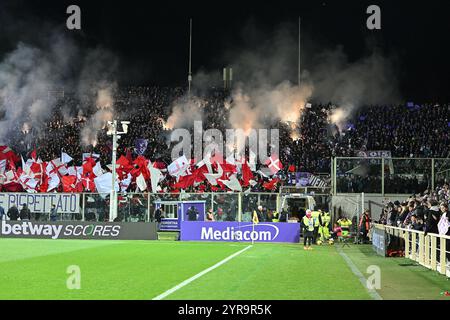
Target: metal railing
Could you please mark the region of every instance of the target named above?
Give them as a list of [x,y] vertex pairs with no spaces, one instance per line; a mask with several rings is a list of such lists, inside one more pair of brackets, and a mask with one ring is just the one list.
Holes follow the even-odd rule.
[[358,193],[363,192],[369,194],[376,194],[380,195],[405,193],[410,194],[422,192],[428,189],[434,190],[437,185],[450,181],[450,158],[396,158],[374,157],[369,158],[355,157],[334,157],[332,161],[331,173],[332,189],[333,195],[345,193]]
[[404,240],[404,257],[410,259],[431,270],[436,271],[448,277],[449,272],[447,270],[447,257],[450,253],[447,249],[447,241],[450,241],[450,237],[448,236],[431,233],[424,234],[426,232],[397,227],[377,224],[374,224],[374,227],[385,231],[388,235],[399,238]]

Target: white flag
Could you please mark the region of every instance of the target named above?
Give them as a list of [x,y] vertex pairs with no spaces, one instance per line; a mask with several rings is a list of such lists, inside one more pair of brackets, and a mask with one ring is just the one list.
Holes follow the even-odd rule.
[[[96,186],[98,193],[103,194],[108,194],[112,192],[112,173],[108,172],[98,177],[94,178],[94,182]],[[117,191],[119,190],[119,186],[116,180],[115,183],[115,190]]]
[[120,188],[122,192],[126,192],[126,191],[131,183],[132,177],[132,176],[129,172],[127,176],[125,179],[121,180],[120,184]]
[[89,158],[90,157],[96,160],[96,159],[100,158],[100,154],[90,153],[83,153],[82,156],[82,161],[84,162],[86,158]]
[[167,167],[169,174],[173,176],[178,177],[184,174],[186,170],[187,170],[189,166],[189,162],[186,157],[186,156],[182,155],[184,156],[180,157],[173,162]]
[[441,217],[439,222],[438,225],[439,234],[442,235],[446,235],[448,231],[450,225],[447,216],[446,218],[446,214],[443,214]]
[[235,174],[234,174],[229,177],[229,180],[219,180],[221,179],[217,180],[220,181],[224,184],[230,189],[234,191],[242,191],[242,188]]
[[217,163],[218,169],[218,173],[205,173],[204,175],[207,179],[211,185],[217,185],[217,179],[219,179],[223,174],[223,170],[219,163],[218,165]]
[[0,174],[4,174],[4,173],[6,169],[6,159],[2,160],[0,160]]
[[53,173],[49,175],[48,185],[47,192],[48,192],[58,187],[60,183],[60,179],[57,173]]
[[65,164],[71,163],[70,162],[74,159],[66,153],[65,152],[61,152],[61,162]]
[[162,178],[164,177],[159,169],[153,167],[153,166],[150,161],[148,165],[149,172],[150,170],[151,186],[152,192],[155,193],[158,191],[158,184],[161,179]]
[[143,191],[147,189],[147,185],[144,177],[143,176],[142,172],[136,179],[136,182],[137,186],[140,191]]
[[93,171],[92,171],[97,177],[102,175],[104,173],[101,167],[100,161],[99,163],[98,161],[94,167],[93,166]]

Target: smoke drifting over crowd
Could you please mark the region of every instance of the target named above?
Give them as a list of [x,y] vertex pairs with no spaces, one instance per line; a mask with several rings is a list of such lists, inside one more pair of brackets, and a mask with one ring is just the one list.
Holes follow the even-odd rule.
[[84,113],[83,107],[90,104],[84,104],[76,110],[70,110],[57,104],[57,98],[65,92],[69,92],[84,102],[92,102],[91,106],[96,106],[100,109],[90,121],[83,136],[83,143],[89,141],[88,136],[93,136],[90,131],[99,129],[99,120],[110,119],[112,114],[113,101],[110,92],[114,86],[113,73],[117,66],[117,61],[113,55],[101,48],[89,49],[79,49],[74,42],[60,35],[50,34],[37,45],[19,42],[13,51],[5,55],[4,59],[0,63],[0,142],[4,142],[9,132],[22,129],[25,125],[27,130],[32,129],[38,133],[44,122],[49,119],[54,108],[60,108],[65,117],[70,118],[82,117]]
[[[297,83],[298,35],[289,30],[296,30],[291,26],[283,25],[271,35],[262,34],[252,26],[245,29],[243,36],[251,48],[224,54],[225,65],[232,66],[235,77],[230,103],[226,105],[229,112],[229,128],[242,129],[247,133],[252,128],[266,128],[277,121],[281,121],[291,125],[293,135],[295,136],[295,123],[301,120],[302,110],[309,101],[324,103],[330,102],[338,106],[329,120],[341,128],[358,107],[371,104],[395,103],[398,99],[398,87],[392,60],[386,57],[374,47],[368,55],[351,63],[341,47],[317,52],[309,52],[306,48],[302,53],[308,62],[303,66],[301,87]],[[203,92],[205,84],[220,83],[216,71],[208,75],[203,69],[194,78],[195,92]],[[200,117],[201,108],[188,108],[176,105],[169,119],[174,127],[184,123],[172,120],[183,118],[181,114],[195,114]]]
[[[267,128],[278,121],[289,124],[294,137],[297,122],[301,121],[302,110],[309,101],[334,103],[338,107],[329,120],[341,127],[360,105],[393,102],[397,99],[397,85],[392,61],[375,50],[365,57],[350,63],[342,48],[311,53],[306,47],[301,55],[307,59],[302,74],[301,87],[297,83],[297,35],[294,27],[284,25],[268,35],[250,27],[244,28],[243,37],[251,49],[234,50],[224,54],[223,64],[233,68],[233,89],[226,105],[229,127],[249,133],[250,129]],[[81,133],[81,144],[95,146],[98,131],[104,127],[105,122],[114,118],[114,92],[117,88],[116,72],[118,68],[118,59],[108,51],[100,48],[86,49],[78,46],[75,42],[55,33],[51,33],[36,45],[19,42],[13,51],[6,55],[0,63],[0,142],[4,142],[10,130],[39,130],[43,122],[49,118],[54,108],[60,108],[66,119],[83,118],[88,114],[93,114],[87,121]],[[165,128],[191,128],[194,121],[203,119],[203,111],[207,102],[201,98],[201,93],[207,91],[207,87],[221,82],[217,70],[208,73],[202,66],[198,66],[199,72],[194,78],[192,100],[187,97],[173,101],[169,115],[163,122]],[[57,105],[57,99],[52,99],[52,94],[59,94],[62,89],[74,92],[76,98],[83,102],[76,110]]]

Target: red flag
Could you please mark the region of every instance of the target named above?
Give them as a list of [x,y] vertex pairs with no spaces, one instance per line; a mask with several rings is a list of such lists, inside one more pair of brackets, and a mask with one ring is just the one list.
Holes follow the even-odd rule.
[[283,168],[283,166],[280,160],[277,155],[272,155],[271,157],[267,159],[265,163],[268,167],[273,175],[275,174]]
[[83,168],[83,174],[92,173],[93,169],[93,168],[96,164],[96,160],[91,157],[87,158],[86,159],[82,166]]
[[126,157],[131,164],[133,161],[132,154],[131,152],[127,147],[126,152]]
[[10,183],[3,184],[2,187],[2,191],[7,192],[20,192],[25,191],[20,183],[12,182],[8,182]]
[[185,176],[181,176],[176,184],[173,185],[174,188],[181,189],[186,189],[194,184],[195,180],[195,176],[193,175],[187,175]]
[[6,159],[14,163],[18,162],[22,159],[12,151],[11,148],[10,148],[6,146],[0,146],[0,160]]
[[76,176],[72,176],[68,175],[69,176],[63,176],[62,175],[61,180],[63,187],[63,191],[66,192],[75,192],[76,190],[76,184],[77,180]]
[[276,184],[281,180],[277,178],[275,178],[263,184],[263,187],[268,190],[273,190],[276,186]]
[[31,157],[35,162],[37,158],[37,152],[35,148],[31,153]]
[[254,179],[253,173],[252,172],[246,161],[242,164],[242,174],[243,186],[248,186],[250,180]]

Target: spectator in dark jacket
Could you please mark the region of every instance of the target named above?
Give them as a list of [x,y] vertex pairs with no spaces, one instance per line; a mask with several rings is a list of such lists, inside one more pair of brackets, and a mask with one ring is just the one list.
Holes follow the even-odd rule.
[[0,221],[2,221],[4,216],[5,216],[5,212],[3,207],[1,205],[0,207]]
[[20,220],[31,220],[31,212],[28,208],[26,204],[25,203],[20,211]]
[[7,215],[11,221],[17,221],[19,217],[19,211],[17,207],[13,204],[9,209],[7,213]]
[[57,221],[58,215],[57,211],[56,206],[57,205],[53,204],[50,212],[50,220],[53,221]]
[[410,226],[412,230],[421,231],[423,231],[423,227],[424,228],[422,219],[414,214],[412,215],[411,216],[411,224]]
[[426,221],[425,234],[429,233],[433,233],[438,234],[438,223],[440,219],[441,213],[440,214],[440,209],[436,200],[430,200],[428,204],[429,209],[425,211],[426,216]]

